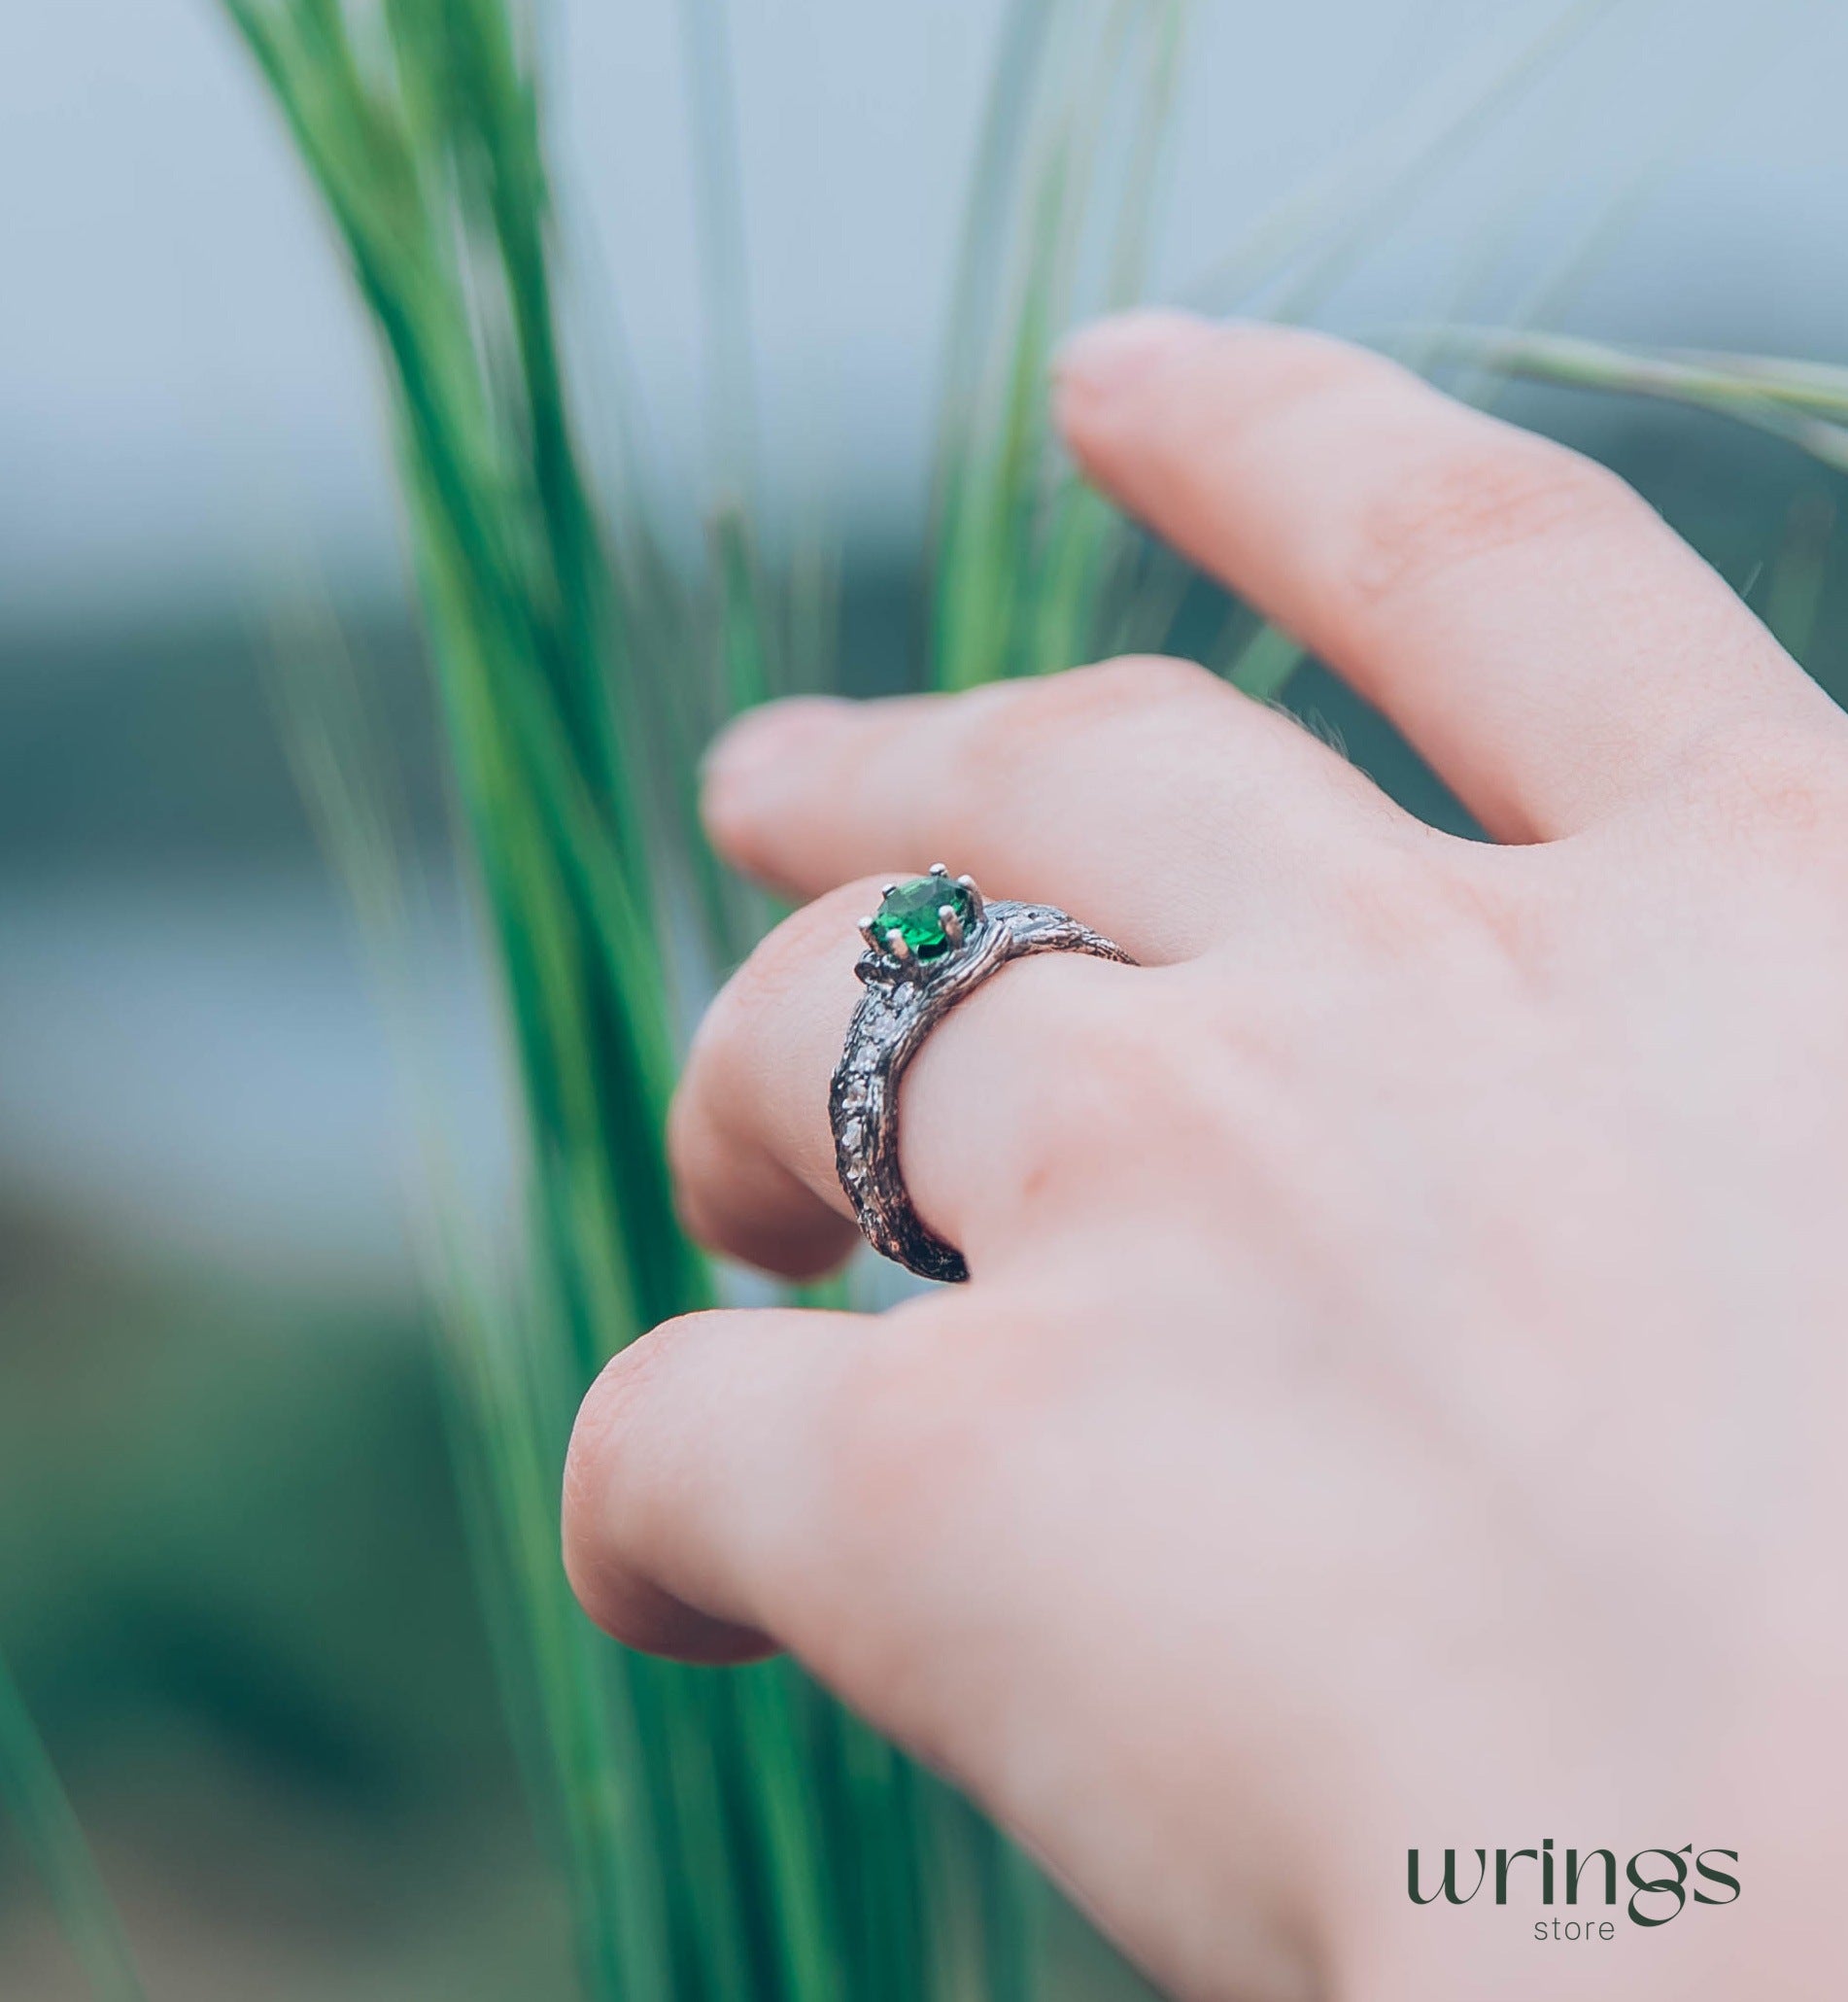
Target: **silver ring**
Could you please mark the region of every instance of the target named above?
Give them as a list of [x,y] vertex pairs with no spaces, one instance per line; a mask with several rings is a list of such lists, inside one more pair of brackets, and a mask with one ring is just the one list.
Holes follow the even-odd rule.
[[899,1097],[903,1073],[934,1026],[953,1008],[1009,961],[1043,951],[1069,950],[1134,965],[1121,948],[1050,905],[985,900],[971,876],[951,879],[944,865],[935,864],[928,876],[887,885],[878,912],[859,922],[866,948],[854,969],[864,985],[829,1092],[838,1174],[864,1234],[876,1251],[928,1279],[960,1283],[970,1276],[962,1254],[925,1227],[909,1201],[900,1166]]

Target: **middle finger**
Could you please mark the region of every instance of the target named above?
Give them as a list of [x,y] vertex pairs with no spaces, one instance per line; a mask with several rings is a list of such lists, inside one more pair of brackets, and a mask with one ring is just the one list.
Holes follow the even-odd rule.
[[1356,839],[1425,845],[1439,839],[1395,807],[1360,773],[1292,721],[1187,662],[1137,657],[962,694],[858,703],[808,700],[750,712],[719,741],[708,766],[704,811],[717,846],[756,877],[804,898],[905,856],[912,870],[939,856],[975,875],[989,895],[1057,903],[1113,938],[1145,964],[1186,958],[1243,931],[1250,901],[1267,884],[1315,864],[1336,869]]

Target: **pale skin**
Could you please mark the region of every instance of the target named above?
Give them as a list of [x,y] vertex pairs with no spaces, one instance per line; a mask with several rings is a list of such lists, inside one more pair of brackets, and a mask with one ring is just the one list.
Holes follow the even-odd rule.
[[[941,859],[997,895],[1053,901],[1124,945],[1136,969],[1062,954],[1006,968],[937,1029],[904,1084],[904,1171],[920,1214],[967,1254],[973,1279],[876,1318],[792,1311],[713,1312],[661,1328],[611,1364],[584,1406],[565,1487],[566,1564],[593,1617],[636,1646],[720,1661],[782,1648],[985,1804],[1168,1992],[1208,2002],[1837,1997],[1848,1950],[1832,1920],[1848,1860],[1848,722],[1638,497],[1587,461],[1450,402],[1384,361],[1311,335],[1143,314],[1091,328],[1065,351],[1054,394],[1066,439],[1091,480],[1281,623],[1393,718],[1472,809],[1496,846],[1432,833],[1295,724],[1182,663],[1128,660],[963,697],[772,706],[736,724],[709,761],[707,824],[737,866],[807,904],[767,941],[716,1002],[692,1053],[670,1134],[685,1218],[706,1244],[779,1274],[820,1273],[854,1241],[833,1167],[826,1087],[855,998],[856,925],[886,880]],[[1742,1895],[1649,1931],[1621,1920],[1609,1944],[1536,1944],[1537,1864],[1516,1860],[1507,1906],[1411,1903],[1405,1852],[1510,1848],[1736,1849]]]

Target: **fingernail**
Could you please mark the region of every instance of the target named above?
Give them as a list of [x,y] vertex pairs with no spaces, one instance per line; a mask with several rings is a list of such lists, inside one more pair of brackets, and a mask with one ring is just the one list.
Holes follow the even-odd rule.
[[1210,340],[1216,330],[1215,323],[1191,314],[1169,309],[1146,308],[1119,314],[1078,328],[1058,347],[1052,362],[1052,375],[1062,394],[1097,398],[1119,395],[1165,363]]
[[789,764],[806,750],[819,744],[849,721],[855,705],[839,697],[801,697],[766,704],[732,719],[712,742],[702,763],[702,778],[706,810],[731,819],[751,812],[753,803],[774,792]]

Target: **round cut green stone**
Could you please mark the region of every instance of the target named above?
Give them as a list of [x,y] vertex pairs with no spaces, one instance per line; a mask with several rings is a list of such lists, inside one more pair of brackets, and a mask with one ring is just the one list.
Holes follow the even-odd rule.
[[967,928],[973,925],[974,905],[969,891],[951,878],[927,876],[900,882],[882,899],[874,920],[875,933],[882,941],[888,933],[896,930],[918,960],[926,962],[940,958],[952,949],[939,911],[944,907],[950,909]]

